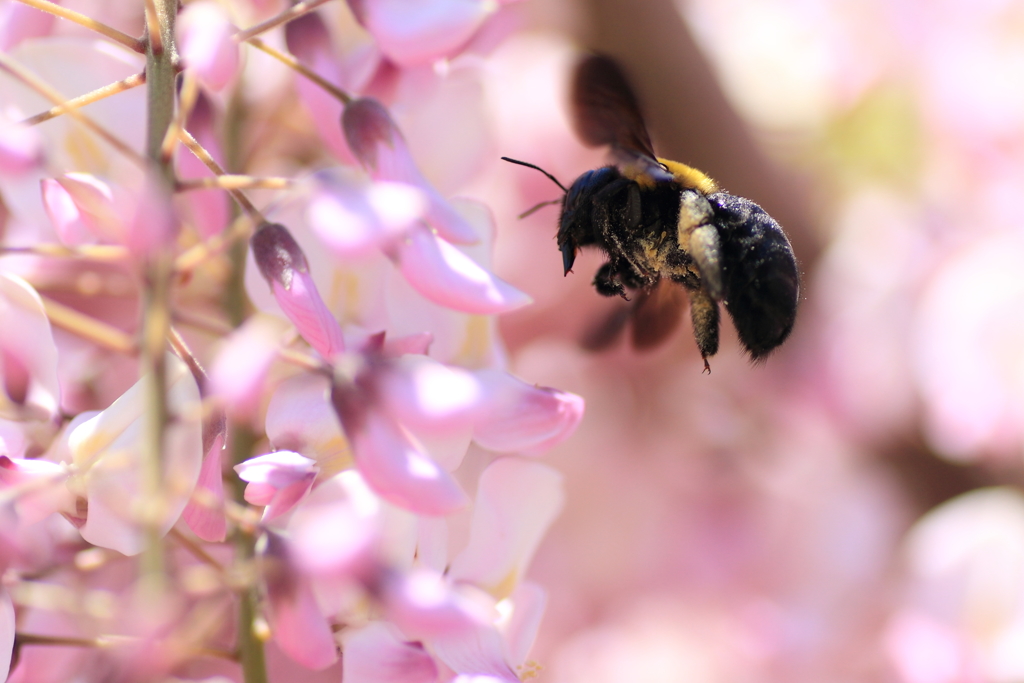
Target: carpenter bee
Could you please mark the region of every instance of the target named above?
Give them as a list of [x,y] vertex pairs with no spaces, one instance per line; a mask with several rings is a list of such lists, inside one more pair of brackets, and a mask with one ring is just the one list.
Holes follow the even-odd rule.
[[682,287],[689,295],[693,332],[707,372],[711,372],[707,359],[719,350],[720,301],[725,304],[745,349],[754,361],[762,360],[788,337],[794,324],[799,294],[799,275],[791,244],[778,223],[753,201],[723,192],[709,176],[684,164],[656,157],[636,99],[619,67],[608,57],[594,55],[584,58],[575,70],[571,94],[572,117],[579,137],[590,146],[609,145],[616,163],[584,173],[567,189],[540,167],[511,159],[504,160],[538,169],[563,188],[557,243],[566,275],[571,271],[579,248],[594,246],[604,251],[609,259],[597,271],[592,284],[601,296],[634,298],[630,312],[609,321],[590,343],[596,347],[610,342],[629,317],[633,320],[633,343],[636,348],[651,348],[667,338],[677,325],[683,310]]

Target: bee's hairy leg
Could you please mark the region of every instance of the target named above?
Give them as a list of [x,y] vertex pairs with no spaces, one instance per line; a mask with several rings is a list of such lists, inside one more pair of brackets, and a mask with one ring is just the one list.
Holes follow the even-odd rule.
[[603,296],[608,297],[620,296],[628,301],[623,284],[619,281],[618,272],[616,265],[609,261],[602,265],[595,275],[593,285],[597,292]]
[[706,360],[717,353],[719,345],[720,310],[716,301],[703,289],[691,289],[689,293],[691,304],[691,318],[695,340],[704,361],[706,370],[710,373],[710,367]]

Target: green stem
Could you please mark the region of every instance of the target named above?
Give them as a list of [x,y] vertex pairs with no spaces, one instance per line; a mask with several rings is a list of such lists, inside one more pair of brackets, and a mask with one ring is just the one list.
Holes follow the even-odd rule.
[[[268,683],[263,642],[255,633],[254,626],[258,612],[258,594],[256,586],[248,586],[240,595],[237,649],[242,668],[244,683]],[[238,463],[248,458],[257,441],[256,435],[248,427],[237,425],[232,430],[230,441],[232,457],[232,462]],[[236,554],[236,562],[241,566],[251,565],[254,560],[254,538],[239,528],[235,533],[234,541]],[[233,496],[237,500],[242,501],[246,483],[237,477],[232,477]]]
[[[147,542],[141,561],[147,590],[160,591],[164,586],[164,556],[159,525],[163,512],[162,477],[165,431],[168,418],[167,393],[167,371],[165,359],[165,340],[170,327],[169,302],[172,255],[166,250],[159,250],[150,256],[142,267],[142,337],[141,341],[144,403],[143,454],[145,462],[144,487],[148,503],[145,515]],[[160,151],[162,142],[174,116],[176,67],[177,57],[174,41],[174,25],[178,4],[178,0],[154,0],[147,8],[149,25],[158,25],[159,37],[150,36],[147,46],[146,82],[147,86],[147,131],[146,154],[151,163],[156,182],[162,183],[169,193],[173,185],[174,172],[170,160],[161,160]]]

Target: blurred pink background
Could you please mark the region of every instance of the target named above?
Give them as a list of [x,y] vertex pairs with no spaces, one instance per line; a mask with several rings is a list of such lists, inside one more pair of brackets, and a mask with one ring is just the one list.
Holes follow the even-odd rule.
[[750,366],[726,324],[723,347],[706,376],[686,323],[666,346],[643,356],[621,345],[599,355],[580,351],[576,341],[616,303],[595,295],[589,282],[601,259],[593,253],[563,279],[554,240],[557,206],[518,221],[515,214],[560,192],[537,172],[488,161],[468,191],[489,202],[498,219],[497,271],[537,301],[500,321],[514,371],[529,380],[582,394],[589,408],[579,432],[549,458],[566,475],[567,507],[538,552],[530,576],[550,590],[550,603],[534,653],[544,680],[562,683],[618,681],[1013,681],[1024,677],[1024,499],[1019,490],[1024,419],[1024,41],[1024,3],[1000,0],[981,2],[749,0],[598,1],[527,3],[517,6],[519,25],[488,58],[485,88],[499,154],[532,161],[568,183],[604,157],[577,144],[566,119],[565,87],[572,60],[581,46],[618,57],[636,86],[659,154],[701,168],[730,191],[760,203],[788,229],[800,262],[804,288],[795,335],[762,366]]

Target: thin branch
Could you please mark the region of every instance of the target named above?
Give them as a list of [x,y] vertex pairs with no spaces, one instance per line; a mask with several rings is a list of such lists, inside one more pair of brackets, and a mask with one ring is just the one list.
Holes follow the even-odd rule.
[[119,352],[133,355],[138,353],[138,348],[133,338],[121,330],[108,324],[95,319],[46,297],[41,296],[45,312],[51,323],[103,347]]
[[67,258],[84,259],[101,262],[115,262],[123,260],[128,257],[129,253],[127,249],[119,245],[84,245],[73,247],[55,243],[38,243],[33,245],[21,247],[0,247],[0,255],[26,254],[58,258]]
[[213,189],[229,190],[252,189],[287,189],[295,183],[292,179],[278,177],[268,177],[262,178],[245,175],[224,174],[215,178],[201,178],[178,180],[174,189],[180,192]]
[[[69,101],[50,86],[26,69],[5,54],[0,53],[0,70],[5,71],[34,90],[59,107],[64,107]],[[146,162],[141,155],[111,133],[74,108],[68,108],[67,113],[83,125],[131,160],[140,165],[145,166]]]
[[160,21],[160,12],[154,0],[145,0],[145,13],[146,27],[150,50],[150,54],[154,56],[159,56],[163,54],[164,44]]
[[258,38],[248,39],[249,44],[271,56],[288,66],[319,86],[344,104],[351,103],[352,97],[347,93],[328,81],[298,61],[294,56],[280,51],[268,45]]
[[178,110],[171,124],[168,128],[161,146],[160,159],[164,162],[169,162],[173,155],[176,146],[179,140],[179,132],[185,129],[185,123],[196,103],[199,93],[198,81],[193,70],[185,70],[178,100]]
[[192,539],[184,534],[176,528],[172,527],[168,535],[202,562],[222,572],[225,570],[224,566],[214,558]]
[[145,53],[145,47],[142,41],[128,35],[90,17],[68,9],[47,0],[17,0],[24,4],[73,22],[107,37],[119,44],[139,54]]
[[[210,170],[217,176],[227,175],[224,170],[188,131],[182,129],[178,134],[182,143]],[[263,223],[265,219],[252,203],[238,190],[228,190],[230,194],[255,223]]]
[[234,35],[234,40],[239,43],[248,41],[257,36],[278,26],[298,18],[308,13],[320,5],[324,4],[329,0],[307,0],[298,3],[274,17],[262,23],[239,32]]
[[218,336],[231,334],[235,329],[227,322],[214,317],[183,309],[176,309],[172,311],[172,321]]
[[225,252],[235,243],[248,238],[257,220],[247,215],[242,215],[237,218],[228,229],[212,237],[205,242],[197,244],[178,256],[175,262],[175,272],[179,274],[189,273],[203,263]]
[[115,94],[129,90],[145,83],[145,74],[142,72],[129,77],[67,101],[46,111],[23,120],[22,124],[30,126],[38,124],[66,113],[72,109],[77,109]]

